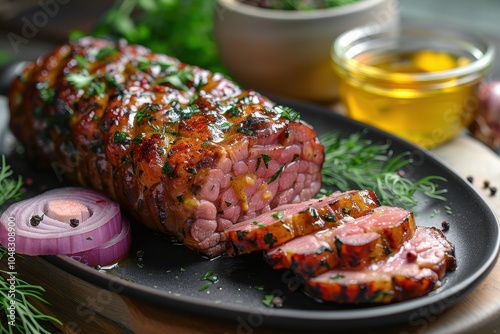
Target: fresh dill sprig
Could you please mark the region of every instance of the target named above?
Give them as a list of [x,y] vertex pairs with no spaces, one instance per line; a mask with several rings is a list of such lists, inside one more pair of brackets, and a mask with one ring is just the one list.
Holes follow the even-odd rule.
[[400,206],[410,209],[417,205],[418,201],[414,196],[418,191],[433,199],[446,200],[444,195],[448,190],[440,188],[435,182],[439,181],[446,182],[446,178],[439,176],[429,176],[413,181],[404,176],[404,168],[413,163],[411,152],[405,152],[398,155],[394,155],[389,143],[375,143],[371,140],[364,138],[364,132],[354,133],[345,138],[338,132],[332,132],[322,135],[320,139],[325,148],[325,160],[322,170],[323,189],[320,194],[326,194],[334,190],[346,191],[354,188],[374,190],[383,205]]
[[[41,326],[41,321],[52,321],[62,325],[60,321],[52,316],[46,315],[36,308],[30,301],[37,300],[43,303],[48,303],[41,295],[46,291],[40,286],[30,284],[23,280],[17,277],[17,273],[11,273],[0,269],[0,334],[27,333],[36,333],[49,334],[51,333]],[[21,175],[15,180],[11,167],[7,164],[5,156],[2,155],[0,170],[0,206],[11,199],[18,200],[25,194],[20,191],[23,184]],[[15,326],[10,325],[8,318],[11,305],[15,306]],[[0,261],[9,254],[7,249],[0,245]],[[15,292],[12,291],[11,286],[15,286]],[[15,285],[11,284],[12,280],[15,280]]]
[[[45,314],[36,308],[29,300],[35,299],[43,303],[49,304],[42,296],[45,291],[41,286],[29,284],[15,275],[11,276],[7,271],[0,270],[0,314],[7,316],[12,301],[14,302],[15,310],[15,327],[3,322],[6,319],[0,319],[0,334],[27,333],[32,333],[51,334],[41,325],[41,321],[52,321],[62,325],[59,320],[51,316]],[[9,293],[11,284],[7,279],[9,276],[15,279],[15,288],[14,299]],[[4,248],[0,253],[5,250]]]
[[0,170],[0,206],[6,202],[11,199],[18,200],[25,194],[21,190],[23,183],[22,177],[20,176],[16,179],[12,178],[13,172],[11,168],[7,163],[4,155],[2,155]]

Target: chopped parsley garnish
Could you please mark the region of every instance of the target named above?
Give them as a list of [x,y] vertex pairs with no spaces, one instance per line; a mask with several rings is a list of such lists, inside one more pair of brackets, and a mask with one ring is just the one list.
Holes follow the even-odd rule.
[[277,240],[274,236],[272,232],[268,232],[264,237],[264,242],[269,245],[269,248],[273,248],[274,243],[278,242],[277,241]]
[[141,71],[146,71],[150,68],[155,66],[159,66],[160,67],[160,71],[164,72],[172,68],[175,68],[176,64],[174,62],[170,62],[163,60],[151,60],[147,58],[143,57],[139,57],[137,60],[138,62],[138,66]]
[[179,108],[175,109],[175,111],[181,118],[185,119],[189,119],[195,114],[201,112],[198,105],[194,104],[181,108]]
[[258,221],[254,221],[251,223],[259,227],[260,228],[262,228],[266,226],[265,224],[259,223]]
[[114,88],[116,88],[119,95],[123,95],[125,93],[125,89],[120,85],[118,83],[112,76],[107,73],[103,75],[103,77],[109,86],[109,87]]
[[252,129],[248,127],[241,127],[237,129],[237,132],[245,134],[251,136],[255,135],[255,131]]
[[155,81],[155,84],[163,84],[167,83],[178,89],[188,90],[187,83],[194,80],[194,76],[193,69],[189,66],[187,66],[182,69],[172,73],[172,74],[166,76]]
[[81,67],[83,69],[87,69],[89,65],[89,63],[87,59],[83,56],[81,55],[77,55],[74,57],[77,63],[77,66]]
[[273,212],[272,217],[281,221],[283,221],[284,215],[284,211],[279,211],[274,213]]
[[157,104],[148,104],[142,108],[136,113],[135,118],[136,124],[138,124],[145,118],[147,118],[149,122],[153,116],[149,113],[152,112],[156,112],[160,110],[162,108]]
[[73,87],[75,89],[82,89],[88,87],[97,76],[96,74],[94,75],[86,75],[82,73],[71,73],[67,75],[66,74],[65,80],[69,82]]
[[325,220],[327,222],[336,222],[336,216],[330,213],[326,214],[321,216],[323,220]]
[[140,144],[142,141],[142,135],[140,135],[136,136],[133,140],[132,139],[133,143]]
[[216,283],[218,280],[218,275],[215,274],[211,271],[207,271],[202,277],[200,280],[203,281],[209,281],[213,283]]
[[95,58],[97,60],[102,60],[111,55],[119,52],[119,50],[113,47],[105,47],[101,49],[100,49],[96,55]]
[[200,280],[203,281],[208,281],[207,283],[202,286],[199,290],[199,291],[203,291],[208,289],[210,286],[218,281],[218,276],[211,271],[207,271],[201,278]]
[[271,294],[272,295],[265,295],[262,301],[263,304],[268,307],[271,307],[273,303],[273,300],[275,296]]
[[125,133],[121,131],[116,131],[113,138],[114,143],[119,144],[127,144],[131,141],[130,140]]
[[166,161],[163,166],[162,169],[162,173],[165,174],[171,178],[173,176],[174,170],[172,166]]
[[236,117],[240,115],[241,114],[241,110],[235,104],[228,109],[226,110],[226,114],[230,115],[230,117]]
[[335,247],[337,251],[338,256],[341,257],[342,253],[341,250],[342,252],[342,246],[343,244],[341,240],[337,238],[335,240]]
[[244,231],[237,231],[237,237],[240,242],[245,236],[246,236],[248,232]]
[[289,107],[279,105],[273,107],[273,111],[279,115],[281,116],[279,117],[285,118],[291,121],[296,121],[300,119],[300,113]]
[[285,165],[282,165],[270,179],[267,183],[270,184],[276,180],[283,171],[285,167]]
[[52,87],[48,87],[48,84],[46,83],[42,83],[44,84],[40,84],[37,86],[39,93],[39,95],[43,102],[47,103],[51,103],[53,100],[55,96],[55,89]]
[[340,274],[338,274],[330,276],[330,279],[335,280],[345,278],[345,276]]
[[106,91],[106,85],[104,82],[100,81],[93,81],[90,85],[87,93],[89,96],[100,95],[104,94]]
[[268,168],[268,164],[270,160],[271,162],[272,158],[271,157],[265,154],[262,154],[261,157],[262,157],[262,161],[263,161],[266,168]]

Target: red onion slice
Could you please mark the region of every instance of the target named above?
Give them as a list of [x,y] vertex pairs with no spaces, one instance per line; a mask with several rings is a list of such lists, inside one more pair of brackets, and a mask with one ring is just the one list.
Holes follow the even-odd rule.
[[[0,218],[0,243],[7,247],[14,245],[17,253],[29,255],[47,255],[70,254],[81,252],[98,247],[116,236],[121,230],[121,217],[119,205],[100,193],[89,189],[68,187],[51,190],[32,198],[15,203],[4,212]],[[47,201],[61,199],[82,203],[90,210],[90,217],[75,227],[71,227],[70,224],[53,219],[45,215],[47,209]],[[36,215],[44,217],[36,227],[30,223],[31,218]]]
[[116,263],[125,258],[129,251],[131,243],[130,222],[126,219],[122,219],[122,229],[120,233],[110,240],[98,247],[90,250],[69,255],[68,256],[82,263],[93,267],[98,266],[108,266]]

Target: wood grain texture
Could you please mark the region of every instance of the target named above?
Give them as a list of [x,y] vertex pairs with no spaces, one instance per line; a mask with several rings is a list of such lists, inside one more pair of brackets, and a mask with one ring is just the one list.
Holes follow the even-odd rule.
[[[51,305],[37,303],[37,307],[61,320],[65,324],[58,329],[67,334],[85,333],[105,334],[137,333],[154,334],[159,333],[204,334],[230,333],[275,334],[295,333],[289,329],[255,328],[240,323],[207,318],[153,305],[103,289],[73,276],[56,267],[39,257],[25,257],[16,261],[17,269],[23,279],[44,286],[46,290],[45,296]],[[356,333],[366,334],[441,333],[490,333],[500,329],[500,320],[497,316],[500,312],[500,263],[498,263],[491,274],[469,294],[445,312],[440,308],[431,309],[428,315],[422,318],[410,318],[407,324],[362,331],[357,330]]]

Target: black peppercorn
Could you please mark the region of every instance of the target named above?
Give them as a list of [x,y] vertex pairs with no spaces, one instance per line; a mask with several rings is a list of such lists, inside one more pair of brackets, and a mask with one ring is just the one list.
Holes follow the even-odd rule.
[[78,226],[79,224],[79,220],[77,219],[70,219],[70,226],[74,228]]
[[444,231],[450,230],[449,229],[450,225],[449,224],[447,221],[443,221],[441,224],[443,232]]
[[490,192],[490,196],[495,196],[497,191],[497,188],[495,187],[491,187],[489,188]]
[[467,176],[467,181],[471,183],[472,184],[474,180],[473,176]]
[[136,252],[136,258],[137,262],[142,263],[144,259],[145,252],[144,250],[140,250]]
[[487,180],[484,180],[483,184],[483,188],[485,189],[489,188],[490,184],[491,183]]
[[39,215],[35,215],[30,218],[30,224],[35,227],[38,226],[43,219],[44,215],[40,216]]

